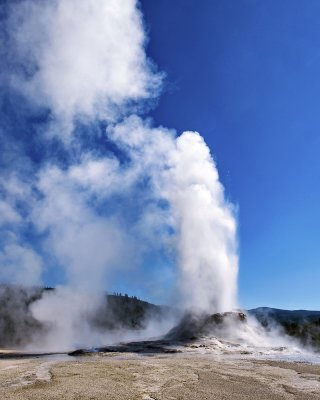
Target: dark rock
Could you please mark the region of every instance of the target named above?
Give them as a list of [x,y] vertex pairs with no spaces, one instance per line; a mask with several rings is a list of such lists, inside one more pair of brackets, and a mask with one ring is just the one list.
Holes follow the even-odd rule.
[[77,356],[88,355],[92,353],[92,351],[85,349],[78,349],[73,351],[72,351],[67,354],[70,356]]
[[123,343],[113,346],[107,346],[95,349],[99,352],[111,352],[134,353],[145,353],[143,354],[152,353],[152,354],[159,353],[176,353],[181,352],[175,348],[167,347],[173,344],[169,341],[163,340],[152,340],[150,341],[143,341]]
[[187,313],[176,327],[172,328],[165,337],[166,339],[178,341],[182,341],[195,340],[205,335],[211,334],[220,329],[225,325],[230,323],[235,324],[242,323],[246,322],[247,316],[242,312],[226,312],[224,313],[216,313],[211,315],[205,314],[198,315],[200,314]]

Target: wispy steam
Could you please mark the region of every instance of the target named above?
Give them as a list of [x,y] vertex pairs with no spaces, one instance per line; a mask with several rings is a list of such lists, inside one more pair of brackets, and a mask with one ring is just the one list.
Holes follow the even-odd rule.
[[[62,348],[91,342],[94,334],[88,325],[79,329],[84,316],[98,306],[105,288],[112,288],[112,277],[125,274],[139,277],[140,286],[148,287],[145,277],[146,261],[161,253],[162,264],[158,268],[171,268],[171,287],[175,291],[168,290],[167,300],[175,298],[181,308],[212,312],[231,309],[236,306],[237,259],[236,226],[233,207],[225,199],[215,164],[202,137],[197,132],[185,132],[178,138],[174,130],[152,126],[152,121],[140,118],[145,105],[159,94],[163,74],[157,73],[145,53],[146,37],[140,11],[135,0],[54,0],[50,1],[24,0],[7,6],[6,39],[14,50],[6,54],[6,79],[1,82],[15,96],[22,96],[29,105],[28,111],[37,121],[33,134],[44,149],[38,159],[20,149],[21,159],[29,159],[26,171],[21,164],[15,171],[5,171],[6,177],[1,183],[4,241],[0,259],[5,268],[6,276],[14,281],[17,274],[25,283],[39,283],[40,271],[50,268],[44,260],[55,259],[55,267],[63,270],[64,284],[55,292],[46,293],[32,308],[35,318],[51,327],[51,335],[43,345],[51,346],[54,336]],[[154,281],[162,274],[149,265]]]

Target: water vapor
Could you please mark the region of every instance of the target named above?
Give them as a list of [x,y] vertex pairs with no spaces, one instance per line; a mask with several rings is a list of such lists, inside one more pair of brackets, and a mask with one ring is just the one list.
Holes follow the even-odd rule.
[[[168,275],[168,287],[161,287],[162,301],[173,301],[182,309],[211,313],[229,310],[237,306],[236,286],[238,269],[235,209],[226,199],[216,165],[204,140],[198,132],[185,132],[178,136],[175,130],[153,125],[152,120],[142,118],[143,111],[159,96],[163,77],[145,54],[146,38],[141,12],[135,0],[97,0],[22,0],[6,7],[6,40],[11,49],[5,55],[5,78],[0,81],[13,96],[21,96],[28,105],[28,112],[36,120],[31,133],[44,149],[36,157],[20,148],[20,160],[28,159],[27,168],[20,164],[14,170],[5,170],[6,178],[1,181],[0,210],[4,211],[1,225],[5,234],[0,259],[4,267],[1,278],[15,283],[18,275],[22,283],[39,284],[44,277],[58,271],[62,279],[56,291],[44,293],[32,306],[33,317],[47,328],[48,333],[42,340],[42,348],[73,348],[77,346],[98,344],[112,339],[91,326],[88,317],[102,304],[105,289],[111,289],[114,278],[126,275],[138,278],[140,286],[145,289],[158,286],[164,274]],[[161,327],[154,323],[145,329],[145,335],[161,334]],[[146,265],[156,259],[162,260],[156,265]]]
[[224,190],[219,180],[217,169],[203,138],[196,132],[185,132],[176,139],[174,151],[170,155],[170,167],[166,174],[164,190],[166,197],[171,205],[172,215],[176,225],[177,235],[177,247],[179,272],[179,283],[178,287],[183,305],[187,308],[197,311],[216,312],[231,310],[237,306],[236,289],[238,264],[236,237],[236,224],[233,206],[227,202],[224,196]]
[[14,50],[10,55],[12,64],[23,64],[23,68],[10,74],[12,85],[38,106],[48,108],[52,114],[53,120],[62,124],[54,128],[54,133],[64,138],[72,133],[73,123],[80,118],[93,121],[98,119],[115,120],[129,108],[145,99],[149,99],[157,95],[162,81],[162,74],[153,73],[154,67],[147,58],[144,50],[146,39],[141,15],[135,0],[125,0],[120,3],[116,0],[91,0],[87,1],[67,0],[25,0],[12,5],[9,22],[11,45]]

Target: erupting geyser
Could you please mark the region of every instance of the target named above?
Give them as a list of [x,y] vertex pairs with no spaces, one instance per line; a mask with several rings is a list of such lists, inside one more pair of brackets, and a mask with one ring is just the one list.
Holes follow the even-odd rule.
[[[18,261],[10,256],[9,251],[3,251],[0,255],[4,267],[1,272],[7,281],[22,283],[32,276],[34,284],[40,284],[44,269],[60,269],[63,283],[55,292],[45,293],[32,307],[35,318],[46,324],[50,332],[42,346],[68,348],[76,346],[98,344],[101,332],[94,332],[90,326],[83,327],[84,316],[97,306],[106,287],[112,290],[114,276],[130,275],[139,278],[139,285],[147,287],[145,280],[157,282],[165,262],[148,270],[149,278],[145,277],[145,260],[160,252],[164,258],[169,254],[173,282],[167,296],[183,309],[210,313],[228,311],[236,307],[237,259],[236,226],[233,206],[226,201],[215,163],[202,137],[196,132],[185,132],[178,136],[174,130],[153,126],[151,121],[142,119],[141,114],[151,100],[158,96],[163,77],[146,57],[145,50],[146,39],[141,13],[135,0],[23,0],[7,6],[7,35],[13,50],[9,62],[16,67],[10,69],[8,90],[23,97],[28,105],[28,112],[40,120],[33,132],[46,150],[33,157],[19,148],[21,159],[29,161],[11,165],[6,177],[0,182],[5,201],[2,205],[8,229],[4,240],[6,249],[15,248],[20,257]],[[26,229],[32,229],[32,240],[25,235]],[[36,260],[36,269],[29,264]]]
[[211,313],[231,310],[237,306],[236,295],[238,265],[236,231],[236,223],[233,206],[225,200],[223,187],[219,180],[217,169],[203,138],[196,132],[185,132],[177,137],[170,131],[161,127],[151,128],[149,123],[143,121],[136,116],[132,116],[122,123],[108,129],[109,137],[124,150],[133,163],[131,173],[144,172],[150,179],[152,196],[160,200],[166,200],[169,206],[168,211],[154,210],[160,214],[154,216],[157,223],[170,225],[174,233],[170,243],[174,244],[176,256],[177,277],[175,287],[177,291],[179,307],[193,311]]
[[177,229],[177,242],[179,273],[179,290],[184,307],[195,311],[218,312],[230,310],[236,307],[236,294],[238,263],[236,239],[236,224],[233,207],[225,200],[223,187],[219,180],[217,169],[203,138],[196,132],[184,132],[176,141],[174,150],[170,155],[170,168],[167,172],[168,185],[165,189],[167,198],[171,206],[171,210]]

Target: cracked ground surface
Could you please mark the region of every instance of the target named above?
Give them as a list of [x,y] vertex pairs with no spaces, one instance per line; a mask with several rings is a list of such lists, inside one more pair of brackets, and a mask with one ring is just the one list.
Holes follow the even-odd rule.
[[25,399],[29,400],[62,399],[114,399],[129,400],[138,399],[145,400],[224,399],[257,399],[262,400],[279,399],[320,400],[320,365],[269,361],[257,361],[245,359],[228,359],[206,355],[189,354],[141,356],[132,354],[120,355],[95,354],[90,356],[50,360],[46,358],[0,360],[0,398],[11,400]]

